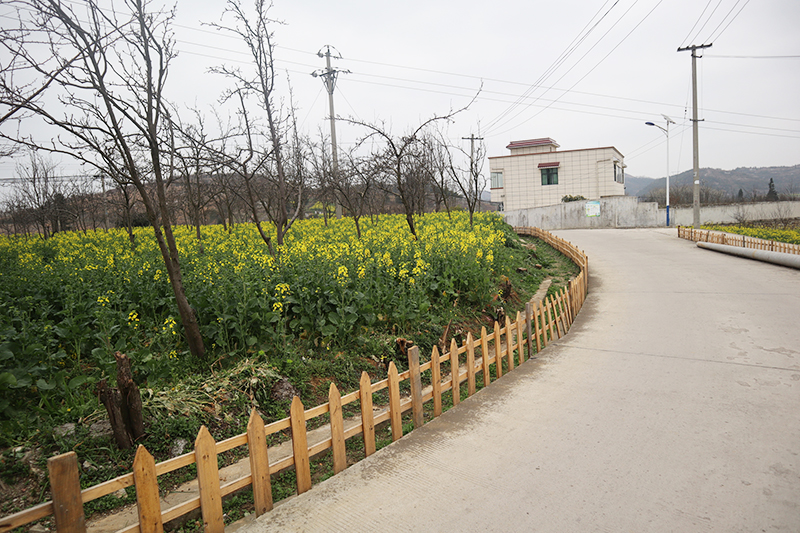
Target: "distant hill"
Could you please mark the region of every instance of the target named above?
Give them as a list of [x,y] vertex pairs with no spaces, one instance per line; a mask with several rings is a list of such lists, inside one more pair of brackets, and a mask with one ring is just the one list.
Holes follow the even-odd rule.
[[631,196],[642,196],[640,193],[645,190],[650,190],[652,186],[657,188],[656,183],[661,183],[661,187],[664,187],[665,179],[658,179],[642,177],[636,177],[626,173],[625,178],[625,187],[626,195]]
[[[773,179],[778,193],[789,193],[800,194],[800,165],[779,167],[743,167],[732,170],[725,170],[709,168],[700,169],[701,186],[722,191],[735,196],[741,188],[747,198],[755,192],[760,196],[765,195],[768,189],[769,179]],[[630,196],[647,197],[651,191],[665,188],[665,178],[644,178],[626,175],[626,194]],[[693,182],[693,170],[687,170],[670,178],[670,190],[674,186],[691,186]]]

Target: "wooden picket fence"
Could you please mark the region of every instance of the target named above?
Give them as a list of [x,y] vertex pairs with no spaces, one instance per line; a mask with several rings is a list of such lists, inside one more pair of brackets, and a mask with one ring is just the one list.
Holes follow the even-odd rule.
[[[492,332],[483,327],[478,340],[469,333],[461,346],[453,339],[448,353],[442,354],[434,346],[429,360],[421,365],[418,347],[408,349],[409,370],[399,373],[393,361],[389,366],[387,379],[372,384],[366,372],[362,373],[359,390],[342,396],[335,385],[331,384],[327,403],[306,410],[298,397],[293,398],[289,417],[266,425],[254,408],[251,412],[247,432],[216,443],[205,426],[201,427],[194,444],[194,451],[157,464],[144,446],[138,448],[130,474],[81,490],[77,454],[70,452],[50,458],[48,462],[52,500],[0,519],[0,533],[53,515],[58,533],[85,532],[83,504],[132,485],[136,487],[138,522],[116,533],[141,533],[162,532],[164,524],[200,508],[205,532],[224,532],[222,498],[252,485],[256,516],[273,509],[271,475],[293,467],[296,473],[296,486],[298,495],[311,489],[310,458],[331,449],[334,474],[347,467],[345,443],[351,437],[362,435],[366,457],[376,452],[375,427],[380,423],[389,422],[393,442],[403,437],[402,415],[410,410],[414,429],[424,424],[424,404],[433,401],[432,414],[436,418],[443,413],[442,396],[451,390],[453,406],[476,392],[476,376],[482,375],[484,387],[501,377],[563,335],[569,330],[588,293],[588,262],[585,254],[567,242],[537,228],[514,228],[519,234],[536,236],[569,257],[580,267],[580,274],[568,282],[568,287],[534,304],[527,303],[524,316],[518,313],[513,323],[507,316],[504,324],[495,322]],[[164,510],[160,507],[158,477],[191,464],[197,464],[198,497]],[[247,445],[251,473],[221,485],[217,458],[220,453]],[[269,463],[267,436],[290,429],[293,454],[287,458]],[[306,425],[309,420],[324,415],[329,416],[330,438],[309,447],[307,441]],[[362,423],[344,429],[343,406],[359,401]],[[389,408],[375,416],[373,409],[373,394],[388,389]],[[399,385],[406,381],[410,383],[410,396],[402,398]],[[423,390],[422,374],[430,378],[430,386]]]
[[800,245],[763,239],[741,235],[679,226],[678,231],[678,237],[696,242],[706,242],[736,246],[754,249],[780,252],[800,255]]

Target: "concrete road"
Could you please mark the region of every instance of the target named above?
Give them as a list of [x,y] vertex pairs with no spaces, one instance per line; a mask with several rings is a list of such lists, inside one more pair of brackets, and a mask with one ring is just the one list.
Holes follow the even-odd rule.
[[585,250],[590,257],[591,295],[569,335],[543,351],[538,362],[528,362],[440,418],[244,527],[248,533],[310,531],[372,531],[713,532],[800,531],[800,390],[800,271],[706,251],[666,230],[577,230],[558,233]]

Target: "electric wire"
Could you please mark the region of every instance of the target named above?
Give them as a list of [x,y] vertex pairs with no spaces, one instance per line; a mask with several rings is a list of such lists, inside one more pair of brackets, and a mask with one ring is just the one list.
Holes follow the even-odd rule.
[[[576,68],[579,63],[590,53],[596,48],[599,44],[633,8],[637,4],[639,0],[635,0],[631,6],[614,22],[598,40],[565,72],[554,82],[557,83]],[[527,109],[523,108],[511,117],[501,123],[496,120],[490,123],[486,128],[485,133],[491,133],[492,129],[496,127],[501,127],[513,120]],[[538,79],[536,83],[543,83],[550,75],[549,73],[546,77]],[[604,18],[617,3],[615,3],[603,17]],[[548,92],[547,90],[540,96],[544,96]]]
[[353,113],[356,119],[363,122],[358,113],[350,102],[349,100],[344,93],[340,89],[339,93],[347,104],[350,109]]
[[736,14],[731,19],[728,23],[719,33],[715,35],[716,31],[733,11],[740,0],[737,0],[737,2],[718,26],[712,32],[708,42],[712,42],[718,40],[720,37],[730,25],[739,15],[744,9],[748,4],[751,0],[746,0],[742,6]]
[[310,107],[309,105],[308,111],[303,119],[300,124],[299,128],[302,129],[303,126],[309,117],[323,90],[323,87],[320,87],[319,91],[317,93],[313,102],[312,103]]
[[719,0],[718,2],[706,20],[694,36],[689,42],[695,42],[700,34],[711,19],[718,8],[721,4],[723,0]]
[[[364,76],[436,86],[468,91],[474,90],[474,88],[394,77],[359,73],[355,76]],[[587,93],[580,91],[571,91],[577,94],[583,94],[608,98],[612,98],[657,105],[679,107],[675,104],[619,97],[594,93]],[[250,64],[249,61],[227,58],[182,49],[178,52],[207,58],[244,64]],[[600,109],[642,114],[646,113],[634,110],[574,102],[562,102],[565,104]],[[795,121],[800,121],[800,119],[795,119],[784,117],[774,117],[762,115],[707,109],[706,112],[713,112],[742,115],[756,118]],[[724,122],[718,122],[721,124],[737,126],[793,132],[793,130]],[[410,90],[422,90],[424,89],[393,84],[386,84],[364,81],[368,83]],[[276,63],[286,63],[313,68],[314,65],[283,59],[276,59]],[[425,91],[462,97],[467,97],[470,95],[444,91]],[[515,96],[510,93],[496,91],[484,90],[483,93],[505,96]],[[480,99],[501,102],[509,102],[501,99],[484,97]],[[287,71],[297,74],[305,74],[304,72],[293,70]],[[551,104],[560,101],[560,97],[550,101]],[[230,50],[215,47],[211,47],[225,52]],[[603,116],[614,116],[600,113],[591,113]],[[558,110],[571,111],[575,112],[575,110],[556,108]],[[560,90],[565,94],[571,90],[555,89]],[[536,106],[541,107],[547,108],[547,106]],[[348,105],[352,108],[348,100]]]
[[[663,137],[659,136],[639,147],[627,153],[625,157],[626,162],[633,160],[645,154],[667,142],[666,137]],[[678,130],[676,133],[683,134],[686,130],[691,129],[689,125],[684,123],[676,125]],[[675,167],[679,169],[679,164]]]
[[[394,84],[367,81],[357,79],[358,76],[365,76],[389,79],[470,91],[475,90],[471,88],[385,76],[358,73],[352,78],[353,82],[441,94],[460,97],[467,97],[471,95],[445,91],[433,90]],[[563,104],[599,109],[638,114],[635,120],[639,120],[653,114],[650,112],[596,105],[562,101]],[[783,117],[772,117],[768,116],[708,109],[706,112],[715,112],[742,115],[757,118],[796,121],[800,123],[800,119],[794,119]],[[185,50],[179,50],[183,53],[224,61],[249,64],[249,61],[237,60]],[[634,117],[620,117],[614,114],[575,110],[556,106],[554,110],[573,112],[581,112],[599,116],[630,119]],[[743,127],[749,127],[791,132],[796,131],[780,128],[772,128],[761,126],[753,126],[745,124],[721,123]],[[682,107],[675,104],[642,100],[628,99],[637,102],[673,107]],[[535,105],[529,102],[526,106],[541,107],[543,111],[561,100],[560,97],[549,101],[549,105]],[[484,93],[505,96],[516,96],[510,93],[485,90]],[[481,100],[509,103],[508,100],[483,96]],[[287,63],[308,66],[307,64],[281,59],[276,63]],[[298,74],[307,74],[301,71],[287,69],[287,72]],[[588,93],[584,93],[597,96],[622,99],[624,98]],[[484,134],[495,136],[506,132],[493,134],[489,133]],[[564,89],[564,94],[570,91]],[[579,94],[579,91],[572,91]]]
[[[351,58],[346,59],[350,61],[411,70],[490,81],[508,84],[529,86],[529,83],[493,78],[488,78],[479,76],[387,63]],[[611,95],[566,89],[562,89],[552,86],[540,85],[536,87],[551,90],[569,92],[591,96],[664,106],[680,107],[678,105],[655,101],[623,97]],[[177,52],[206,58],[250,65],[251,61],[235,59],[207,54],[179,48]],[[707,112],[715,112],[775,120],[796,121],[800,120],[787,117],[778,117],[721,110],[706,109]],[[370,76],[422,84],[428,84],[463,89],[475,90],[467,88],[425,81],[363,73],[358,73],[363,76]],[[227,52],[240,55],[249,55],[249,53],[185,40],[177,39],[175,43],[180,43]],[[796,59],[800,56],[735,56],[713,55],[708,54],[703,57],[732,58]],[[173,26],[212,35],[235,39],[236,37],[219,32],[178,24]],[[287,63],[312,68],[316,65],[283,59],[276,59],[276,63]],[[294,52],[316,56],[316,53],[283,46],[277,44],[275,48],[280,48]],[[1,18],[17,19],[6,15],[0,15]],[[290,71],[294,73],[306,74],[302,72]]]
[[[619,43],[615,46],[585,74],[579,79],[565,92],[554,101],[559,101],[561,97],[569,92],[598,67],[624,42],[628,39],[633,32],[648,18],[663,1],[664,0],[659,0],[656,4],[623,38]],[[544,108],[515,126],[497,134],[501,134],[510,131],[528,122],[550,107],[550,104]]]
[[[586,29],[608,3],[607,0],[601,7],[592,17],[568,46],[533,84],[520,96],[520,100],[524,98],[534,91],[536,87],[543,83],[577,48],[605,18],[618,3],[620,0],[616,0],[613,4],[587,32]],[[517,106],[520,102],[515,102],[496,117],[490,120],[486,127],[486,131],[490,131],[493,126],[501,120]]]
[[713,0],[708,0],[707,4],[694,24],[686,36],[681,42],[681,47],[683,47],[688,40],[690,36],[700,21]]
[[[478,79],[485,79],[481,77],[456,73],[450,73],[432,69],[426,69],[415,67],[411,67],[357,59],[349,59],[350,61],[375,64],[385,66],[421,71]],[[614,98],[627,101],[639,102],[663,105],[664,103],[633,99],[622,97],[583,92],[573,90],[574,86],[567,90],[560,96],[564,96],[567,92],[572,92],[576,94],[584,94],[606,98]],[[763,115],[707,109],[706,112],[716,112],[767,119],[795,121],[800,121],[800,119],[796,119],[784,117],[771,117]],[[800,58],[800,56],[713,56],[709,55],[708,57],[755,59],[795,59]],[[765,129],[775,131],[795,132],[795,130],[790,130],[783,128],[771,128],[760,126],[753,126],[745,124],[738,124],[734,123],[709,121],[710,124],[716,123],[723,125],[730,125],[738,127],[748,128]],[[785,135],[759,132],[753,132],[706,126],[706,128],[721,131],[727,131],[737,133],[744,133],[754,135],[764,135],[793,138],[797,137]],[[220,47],[199,44],[188,41],[179,41],[183,44],[218,50],[238,54],[244,54],[244,52],[240,52]],[[193,55],[208,57],[223,61],[227,61],[248,64],[248,61],[240,61],[228,58],[217,57],[190,51],[183,49],[181,52]],[[217,31],[209,31],[176,24],[174,26],[193,30],[229,38],[237,38]],[[730,25],[746,6],[749,0],[747,0],[732,19],[731,18],[728,22],[716,36],[717,39]],[[317,65],[311,65],[304,63],[282,59],[277,61],[314,68]],[[712,34],[718,30],[740,2],[738,2],[729,12],[717,26]],[[584,104],[568,102],[561,102],[567,105],[576,105],[581,106],[603,108],[603,106],[593,106],[589,104]],[[277,47],[300,53],[312,55],[316,53],[284,47]],[[503,83],[525,85],[529,85],[521,82],[515,82],[504,80],[491,80]],[[430,82],[415,80],[403,80],[411,83],[426,84],[431,84]],[[599,113],[591,113],[618,118],[632,119],[632,117],[621,117]],[[408,90],[425,90],[419,88],[411,87],[401,87]],[[582,112],[577,110],[557,108],[553,108],[571,112]],[[442,91],[434,91],[457,96],[467,96],[455,93],[445,93]],[[10,19],[15,19],[7,15],[0,15],[0,17]],[[396,87],[400,87],[395,85],[375,83],[376,84]],[[632,110],[624,110],[622,111],[633,113],[640,113]],[[495,91],[485,91],[500,94],[509,94]],[[552,101],[550,105],[560,100],[560,97]],[[687,128],[679,130],[682,136]],[[345,99],[350,107],[354,111],[353,106]],[[553,87],[552,87],[553,90],[564,90]],[[719,7],[719,3],[715,8],[715,11]],[[495,101],[503,101],[498,99],[492,99]],[[668,105],[675,107],[674,104],[665,104]],[[433,84],[434,85],[445,85],[443,84]],[[468,88],[458,88],[466,90]],[[299,72],[301,75],[306,73]],[[706,8],[710,5],[710,1]],[[369,74],[364,75],[369,76]]]

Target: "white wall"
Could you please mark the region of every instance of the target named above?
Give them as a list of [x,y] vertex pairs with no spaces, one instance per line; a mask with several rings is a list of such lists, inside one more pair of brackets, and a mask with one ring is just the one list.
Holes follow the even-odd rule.
[[617,228],[652,227],[658,226],[657,204],[652,202],[639,202],[637,197],[617,196],[600,199],[600,216],[590,217],[586,215],[586,201],[579,201],[528,209],[502,212],[506,222],[513,226],[532,226],[547,230],[564,229]]
[[[586,201],[581,201],[527,209],[500,212],[511,226],[532,226],[547,230],[567,229],[602,228],[666,227],[666,208],[658,209],[655,202],[639,202],[636,197],[622,196],[600,198],[601,212],[600,217],[586,217]],[[740,222],[738,216],[743,215],[746,220],[769,220],[783,218],[800,218],[800,201],[784,202],[746,203],[720,206],[709,206],[701,207],[701,223],[706,224],[719,224]],[[679,225],[691,226],[693,222],[693,211],[691,207],[670,208],[671,226],[675,227]]]
[[[800,218],[800,201],[784,201],[782,202],[740,203],[728,205],[712,206],[701,206],[701,224],[707,224],[740,223],[739,216],[743,216],[746,221],[761,220],[770,220],[782,218]],[[670,207],[671,226],[683,225],[690,227],[693,223],[693,207]],[[659,225],[666,225],[666,209],[662,207],[659,211]]]
[[[622,161],[622,156],[613,147],[593,149],[560,151],[506,156],[490,158],[490,172],[503,171],[504,189],[491,189],[492,202],[503,202],[505,211],[512,211],[526,208],[560,204],[564,195],[581,195],[589,199],[598,199],[603,196],[624,195],[624,184],[614,181],[614,160]],[[558,185],[542,185],[539,163],[559,162]]]

